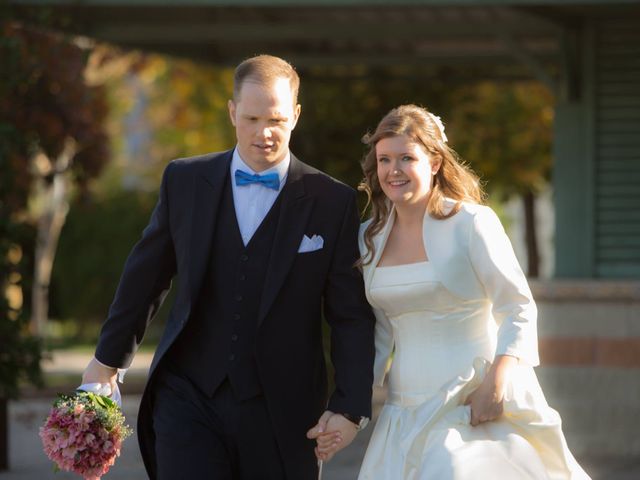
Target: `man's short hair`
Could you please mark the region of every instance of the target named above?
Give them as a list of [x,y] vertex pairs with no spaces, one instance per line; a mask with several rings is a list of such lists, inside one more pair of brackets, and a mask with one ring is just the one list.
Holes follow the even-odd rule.
[[245,60],[236,67],[234,77],[234,89],[233,93],[235,101],[239,101],[239,96],[241,88],[244,82],[248,80],[265,85],[270,85],[278,79],[284,78],[289,80],[294,100],[294,105],[297,104],[297,99],[300,81],[299,77],[293,66],[281,58],[269,55],[258,55]]

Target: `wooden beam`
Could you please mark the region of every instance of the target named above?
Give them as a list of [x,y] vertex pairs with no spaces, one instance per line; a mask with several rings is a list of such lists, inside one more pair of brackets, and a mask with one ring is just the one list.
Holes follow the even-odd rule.
[[197,21],[181,24],[167,21],[160,23],[118,21],[111,23],[96,22],[92,27],[91,33],[99,38],[116,39],[126,42],[159,39],[166,41],[184,42],[201,41],[236,41],[341,40],[361,41],[367,39],[376,39],[413,40],[423,38],[447,38],[470,39],[478,37],[490,38],[499,33],[507,35],[546,39],[553,38],[557,35],[554,30],[533,25],[525,26],[513,23],[475,23],[445,22],[437,24],[417,23],[390,23],[381,21],[332,23],[329,29],[321,18],[311,23],[274,23],[264,22],[222,23]]
[[543,83],[556,95],[560,89],[558,81],[551,76],[541,61],[532,54],[528,49],[518,42],[516,40],[513,36],[506,34],[498,33],[498,36],[506,46],[512,53],[515,58],[528,68],[529,68],[535,77],[536,78]]
[[[151,7],[160,6],[240,6],[263,7],[286,6],[299,7],[303,6],[310,7],[316,7],[320,6],[329,7],[362,6],[389,6],[389,4],[400,6],[506,6],[510,7],[545,6],[562,7],[592,5],[608,5],[608,0],[394,0],[242,0],[83,0],[83,4],[92,6],[119,5],[123,6],[140,5]],[[79,0],[13,0],[9,3],[31,5],[77,5]],[[638,5],[638,0],[614,0],[617,5]]]

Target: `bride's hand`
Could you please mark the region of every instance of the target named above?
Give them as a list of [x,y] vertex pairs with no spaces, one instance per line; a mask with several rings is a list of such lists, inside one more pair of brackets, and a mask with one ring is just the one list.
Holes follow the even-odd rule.
[[502,395],[493,383],[485,380],[479,387],[468,396],[465,404],[471,406],[471,425],[476,426],[482,423],[494,420],[501,416],[503,410]]
[[495,420],[501,416],[503,412],[503,405],[504,387],[506,383],[509,371],[517,363],[518,359],[510,356],[503,355],[497,357],[480,386],[467,397],[464,405],[470,405],[471,413],[471,425],[476,426],[482,423]]

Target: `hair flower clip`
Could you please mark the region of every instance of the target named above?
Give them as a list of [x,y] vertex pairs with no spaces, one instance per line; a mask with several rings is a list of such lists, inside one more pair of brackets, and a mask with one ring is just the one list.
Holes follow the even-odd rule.
[[445,133],[445,128],[443,122],[442,122],[440,117],[433,114],[433,113],[429,112],[429,114],[434,122],[438,128],[440,132],[443,142],[446,143],[448,142],[448,139]]

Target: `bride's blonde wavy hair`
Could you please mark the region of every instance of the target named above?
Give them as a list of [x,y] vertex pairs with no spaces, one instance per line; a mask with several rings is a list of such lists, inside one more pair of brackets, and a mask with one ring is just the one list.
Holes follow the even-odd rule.
[[[433,176],[427,211],[431,217],[438,219],[448,218],[456,214],[461,208],[461,202],[482,203],[485,197],[479,178],[467,165],[462,162],[456,152],[447,146],[445,134],[436,123],[436,119],[427,109],[411,104],[395,107],[381,120],[373,134],[368,133],[361,139],[369,148],[361,163],[364,178],[357,189],[367,193],[368,200],[365,210],[371,205],[371,222],[364,232],[364,242],[368,253],[360,262],[361,266],[370,263],[375,255],[375,248],[373,244],[373,237],[382,230],[391,210],[391,203],[382,190],[377,174],[376,144],[384,138],[404,135],[420,146],[431,156],[432,161],[441,162],[437,173]],[[445,198],[453,199],[457,202],[452,209],[445,207]]]

